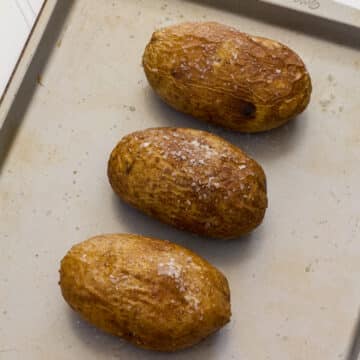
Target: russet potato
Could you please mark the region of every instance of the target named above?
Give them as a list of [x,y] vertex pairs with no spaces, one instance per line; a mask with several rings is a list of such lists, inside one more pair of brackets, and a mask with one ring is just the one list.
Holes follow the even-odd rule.
[[165,241],[131,234],[110,234],[97,236],[74,246],[61,261],[60,276],[60,285],[63,296],[67,303],[86,320],[104,331],[127,340],[137,346],[148,349],[160,351],[175,351],[194,345],[229,322],[231,314],[230,303],[230,293],[227,280],[217,269],[194,253],[178,245]]
[[165,102],[180,111],[211,123],[242,132],[259,132],[278,127],[304,110],[309,102],[312,88],[310,77],[302,60],[296,53],[286,46],[276,41],[246,34],[231,27],[214,22],[194,22],[170,26],[154,32],[143,56],[143,65],[147,79],[154,90]]
[[175,227],[205,236],[219,238],[233,238],[248,233],[262,222],[267,206],[266,181],[264,172],[260,165],[237,147],[219,137],[204,131],[184,128],[156,128],[132,133],[124,137],[112,151],[108,164],[108,176],[112,187],[121,199],[145,213]]

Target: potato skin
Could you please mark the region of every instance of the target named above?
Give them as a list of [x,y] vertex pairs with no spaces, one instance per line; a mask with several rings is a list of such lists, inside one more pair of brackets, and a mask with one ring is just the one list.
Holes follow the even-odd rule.
[[211,123],[242,132],[259,132],[278,127],[305,109],[309,102],[312,89],[311,80],[303,62],[297,54],[284,45],[276,41],[246,34],[235,29],[215,22],[200,22],[196,23],[184,23],[155,31],[143,54],[143,66],[148,81],[157,94],[168,104],[180,111]]
[[97,236],[74,246],[61,261],[60,282],[62,294],[67,303],[85,319],[102,330],[125,339],[137,346],[148,349],[160,351],[175,351],[194,345],[229,322],[231,314],[230,305],[230,293],[227,280],[218,270],[194,253],[178,245],[165,241],[131,234],[111,234]]
[[108,163],[108,177],[114,191],[126,202],[147,214],[175,227],[205,236],[219,238],[234,238],[249,232],[262,222],[267,205],[266,184],[265,175],[260,165],[250,158],[241,150],[219,137],[204,131],[184,128],[155,128],[136,132],[125,136],[113,150]]

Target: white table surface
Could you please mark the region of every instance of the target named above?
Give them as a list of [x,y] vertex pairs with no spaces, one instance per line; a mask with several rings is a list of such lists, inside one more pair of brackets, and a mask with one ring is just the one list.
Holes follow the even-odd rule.
[[0,97],[1,97],[20,55],[42,6],[44,0],[0,0],[0,44],[1,48],[0,55]]

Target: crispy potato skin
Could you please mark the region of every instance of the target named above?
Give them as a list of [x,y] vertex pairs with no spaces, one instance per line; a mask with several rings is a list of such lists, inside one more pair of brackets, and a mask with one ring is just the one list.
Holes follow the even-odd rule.
[[211,123],[242,132],[260,132],[278,127],[305,109],[309,102],[312,89],[311,80],[303,62],[295,52],[276,41],[246,34],[235,29],[215,22],[201,22],[197,23],[185,23],[165,28],[154,33],[143,54],[143,65],[148,81],[157,94],[168,104],[180,111]]
[[136,132],[124,137],[112,151],[108,164],[108,177],[114,191],[126,202],[147,214],[175,227],[205,236],[219,238],[234,238],[249,232],[262,222],[267,206],[266,183],[265,175],[260,165],[250,158],[241,150],[219,137],[204,131],[184,128],[155,128]]
[[125,234],[108,234],[94,237],[73,247],[61,261],[60,278],[61,291],[66,302],[85,319],[92,324],[109,333],[121,337],[142,348],[160,351],[175,351],[194,345],[229,322],[231,314],[230,305],[230,293],[227,280],[218,270],[194,253],[180,246],[169,242],[141,236]]

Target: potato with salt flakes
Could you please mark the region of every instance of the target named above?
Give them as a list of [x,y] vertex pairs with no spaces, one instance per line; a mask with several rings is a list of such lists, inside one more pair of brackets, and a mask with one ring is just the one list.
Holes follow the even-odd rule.
[[142,348],[160,351],[175,351],[194,345],[229,322],[231,314],[230,305],[230,294],[227,280],[220,272],[206,261],[189,250],[169,242],[136,235],[122,234],[97,236],[75,246],[68,252],[61,262],[60,283],[62,294],[67,303],[85,319],[102,330],[125,339]]
[[267,205],[266,184],[265,175],[260,165],[238,148],[219,137],[204,131],[182,128],[155,128],[136,132],[124,137],[114,149],[111,154],[108,165],[108,176],[115,193],[126,202],[147,214],[175,227],[206,236],[220,238],[233,238],[250,232],[262,222]]
[[215,22],[200,22],[198,23],[185,23],[167,27],[154,33],[143,55],[143,65],[148,81],[157,94],[167,103],[180,111],[211,123],[242,132],[259,132],[278,127],[305,109],[309,102],[312,88],[310,77],[302,60],[296,53],[286,46],[276,41],[246,34],[235,29]]

